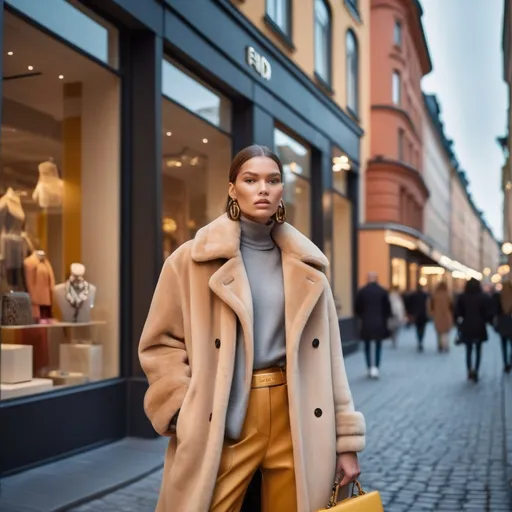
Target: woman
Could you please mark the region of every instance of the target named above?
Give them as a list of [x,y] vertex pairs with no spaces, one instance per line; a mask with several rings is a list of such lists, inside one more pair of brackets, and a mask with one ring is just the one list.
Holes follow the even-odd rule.
[[390,290],[389,297],[392,315],[389,321],[389,328],[393,347],[396,348],[398,335],[400,328],[406,323],[406,313],[404,303],[398,286],[393,286]]
[[342,485],[356,479],[360,472],[356,453],[365,447],[365,423],[362,414],[355,411],[345,371],[337,317],[332,293],[323,271],[329,262],[316,246],[285,221],[282,163],[267,147],[250,146],[235,156],[230,170],[227,212],[199,231],[194,239],[182,245],[165,262],[140,341],[139,358],[150,383],[143,405],[157,433],[170,436],[157,512],[239,511],[252,474],[261,469],[263,508],[269,512],[289,511],[310,512],[327,505],[334,480],[343,476]]
[[[489,303],[488,299],[483,292],[480,282],[472,277],[466,284],[464,292],[458,298],[455,315],[458,324],[460,341],[466,345],[466,360],[468,375],[468,380],[472,380],[476,383],[480,379],[478,374],[481,360],[481,351],[482,343],[488,340],[486,324],[490,319]],[[472,360],[473,349],[475,349],[476,355],[476,360],[474,366]]]
[[424,287],[420,284],[418,284],[416,291],[410,294],[408,301],[408,310],[412,321],[416,328],[417,340],[417,349],[421,354],[424,350],[424,345],[423,345],[426,327],[428,323],[429,319],[427,310],[427,306],[429,297]]
[[437,286],[428,304],[429,314],[433,319],[437,335],[438,347],[439,352],[449,352],[449,334],[453,326],[453,304],[447,286],[445,282],[440,282]]
[[501,339],[504,368],[504,372],[508,374],[511,372],[512,368],[512,283],[509,281],[504,281],[501,292],[495,294],[495,308],[497,316],[496,329],[500,335]]

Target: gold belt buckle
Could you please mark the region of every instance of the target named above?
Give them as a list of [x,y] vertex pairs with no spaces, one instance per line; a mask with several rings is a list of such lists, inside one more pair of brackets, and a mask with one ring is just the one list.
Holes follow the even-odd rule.
[[252,384],[252,388],[265,387],[270,387],[279,385],[284,384],[286,380],[283,370],[253,375]]

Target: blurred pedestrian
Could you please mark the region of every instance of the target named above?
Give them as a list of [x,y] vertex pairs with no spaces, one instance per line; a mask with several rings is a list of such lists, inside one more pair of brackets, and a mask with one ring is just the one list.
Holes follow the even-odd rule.
[[[480,282],[472,277],[466,284],[464,292],[458,298],[455,310],[455,317],[458,325],[460,342],[466,345],[466,363],[468,374],[468,380],[472,380],[476,383],[480,379],[478,374],[481,360],[481,351],[483,342],[487,341],[488,337],[486,325],[491,319],[492,313],[489,309],[489,303],[488,298],[483,292]],[[475,350],[476,356],[474,366],[472,355]]]
[[495,304],[496,320],[496,329],[501,338],[502,351],[504,367],[504,372],[510,374],[512,367],[512,283],[509,281],[505,281],[502,286],[502,290],[494,295],[495,299],[494,304]]
[[[368,275],[368,284],[361,288],[357,293],[355,307],[355,311],[360,321],[360,334],[365,346],[365,354],[369,378],[378,378],[381,358],[382,341],[389,337],[388,321],[391,316],[391,307],[388,292],[381,286],[377,283],[377,274],[371,271]],[[375,346],[375,359],[372,361],[371,355],[372,341]]]
[[389,296],[392,316],[389,320],[389,329],[393,347],[396,348],[399,331],[406,321],[406,314],[404,302],[398,286],[392,286]]
[[428,301],[428,311],[430,316],[433,320],[435,328],[437,334],[438,352],[449,352],[449,334],[453,326],[453,304],[452,299],[449,293],[448,288],[445,282],[440,282],[437,286],[432,296]]
[[426,326],[429,320],[427,312],[428,295],[422,285],[418,285],[417,290],[411,294],[408,300],[408,305],[409,313],[416,328],[417,336],[417,344],[418,352],[424,352],[423,344]]

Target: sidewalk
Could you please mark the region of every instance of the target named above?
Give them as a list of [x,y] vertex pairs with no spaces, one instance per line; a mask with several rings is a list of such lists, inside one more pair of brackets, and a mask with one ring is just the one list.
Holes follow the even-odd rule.
[[5,512],[55,512],[65,510],[119,489],[151,474],[162,467],[165,450],[168,441],[165,437],[152,440],[127,438],[99,448],[2,479],[0,483],[0,511]]
[[[368,381],[362,351],[346,357],[346,365],[356,406],[366,415],[368,430],[367,448],[361,457],[363,487],[381,491],[386,512],[418,512],[424,510],[454,512],[469,510],[476,512],[510,512],[512,508],[512,488],[509,483],[512,476],[512,375],[504,377],[498,337],[490,331],[491,339],[484,347],[480,381],[478,385],[466,382],[463,347],[453,347],[448,355],[436,354],[433,330],[428,328],[424,354],[417,354],[412,331],[403,333],[396,350],[386,343],[384,348],[380,380]],[[148,440],[128,439],[90,452],[4,479],[0,499],[0,511],[5,512],[51,512],[67,510],[75,512],[153,512],[161,482],[161,467],[166,439]]]

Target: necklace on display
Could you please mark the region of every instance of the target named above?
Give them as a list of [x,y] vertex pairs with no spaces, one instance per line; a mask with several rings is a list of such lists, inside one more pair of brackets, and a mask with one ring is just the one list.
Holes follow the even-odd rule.
[[77,276],[72,273],[66,283],[66,298],[68,302],[74,309],[74,322],[77,322],[78,316],[80,309],[89,296],[89,283],[81,276]]

